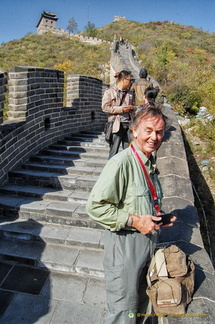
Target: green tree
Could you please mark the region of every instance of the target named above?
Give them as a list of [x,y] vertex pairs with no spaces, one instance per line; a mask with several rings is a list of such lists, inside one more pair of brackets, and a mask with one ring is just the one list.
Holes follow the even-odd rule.
[[97,31],[94,23],[91,23],[89,20],[87,24],[84,28],[85,32],[86,30],[87,36],[92,37],[96,37],[97,33]]
[[77,26],[78,26],[77,22],[76,22],[74,17],[73,17],[69,19],[67,28],[66,29],[70,32],[68,33],[72,33],[73,34],[76,30],[77,32]]

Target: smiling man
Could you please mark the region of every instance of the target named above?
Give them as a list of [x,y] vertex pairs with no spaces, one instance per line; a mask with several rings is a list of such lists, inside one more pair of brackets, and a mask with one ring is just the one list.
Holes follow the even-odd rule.
[[[106,318],[106,324],[128,324],[141,323],[143,318],[137,318],[137,313],[146,313],[146,309],[148,302],[148,298],[145,292],[146,288],[146,278],[147,264],[153,254],[156,244],[156,236],[162,223],[155,224],[155,221],[161,221],[160,212],[162,193],[160,183],[157,176],[155,162],[152,154],[161,144],[166,125],[166,118],[159,109],[149,107],[138,112],[134,117],[131,127],[134,139],[130,146],[110,159],[103,170],[89,197],[86,210],[89,215],[98,223],[106,228],[105,237],[104,269],[105,275],[107,296],[108,312]],[[171,223],[166,226],[172,226],[176,218],[172,216]],[[147,177],[153,189],[153,194],[151,188],[148,184]],[[156,194],[156,202],[154,199]]]

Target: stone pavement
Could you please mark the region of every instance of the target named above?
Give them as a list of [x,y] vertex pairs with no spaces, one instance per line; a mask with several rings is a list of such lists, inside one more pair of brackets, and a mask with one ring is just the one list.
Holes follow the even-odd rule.
[[29,324],[33,323],[48,324],[71,323],[69,324],[87,323],[98,324],[103,323],[105,309],[105,292],[103,280],[98,278],[91,278],[71,273],[65,273],[57,271],[50,271],[47,269],[12,263],[4,261],[0,263],[0,316],[0,324]]

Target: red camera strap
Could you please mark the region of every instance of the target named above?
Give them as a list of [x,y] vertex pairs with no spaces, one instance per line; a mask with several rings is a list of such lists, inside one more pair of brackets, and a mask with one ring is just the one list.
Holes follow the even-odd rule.
[[154,207],[157,213],[161,212],[158,204],[158,200],[157,193],[155,187],[152,182],[149,176],[144,163],[137,151],[133,145],[134,144],[130,144],[130,146],[132,150],[139,162],[141,166],[143,171],[149,188],[154,202]]

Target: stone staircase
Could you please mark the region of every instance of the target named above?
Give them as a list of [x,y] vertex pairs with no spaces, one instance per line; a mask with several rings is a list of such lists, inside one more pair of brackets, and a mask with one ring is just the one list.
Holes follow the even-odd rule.
[[125,67],[125,69],[129,70],[130,72],[131,70],[131,73],[134,79],[137,80],[139,77],[139,70],[137,65],[136,68],[133,67],[129,58],[129,54],[130,50],[126,49],[126,46],[124,45],[120,45],[119,49],[121,57],[124,63]]
[[[123,69],[131,71],[132,79],[136,81],[139,79],[139,73],[141,66],[136,60],[135,67],[132,63],[130,59],[130,53],[131,49],[128,50],[124,44],[119,46],[119,49],[121,60],[123,63]],[[155,88],[157,86],[160,87],[159,83],[153,78],[150,76],[149,75],[150,80]]]
[[104,135],[100,132],[83,132],[78,134],[74,134],[42,150],[39,154],[32,157],[17,170],[9,172],[9,182],[0,188],[0,259],[17,262],[44,268],[81,274],[103,277],[103,268],[102,264],[103,254],[103,240],[104,230],[91,220],[84,210],[88,196],[108,158],[109,146],[104,140]]

